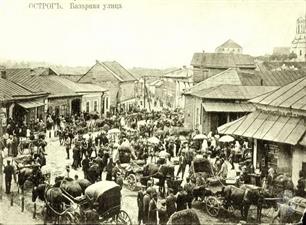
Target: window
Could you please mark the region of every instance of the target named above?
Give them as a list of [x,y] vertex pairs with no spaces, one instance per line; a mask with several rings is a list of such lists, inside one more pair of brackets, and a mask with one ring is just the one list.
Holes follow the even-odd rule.
[[300,50],[300,56],[302,56],[302,50]]
[[98,110],[98,102],[96,101],[94,101],[94,111],[97,112]]
[[88,102],[90,101],[86,102],[86,112],[88,113],[90,109],[90,102]]

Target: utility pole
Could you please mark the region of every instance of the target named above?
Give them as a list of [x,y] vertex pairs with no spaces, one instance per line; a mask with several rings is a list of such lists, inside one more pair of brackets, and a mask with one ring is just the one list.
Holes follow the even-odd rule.
[[143,77],[143,85],[144,83],[143,88],[143,93],[144,91],[143,97],[144,105],[144,109],[146,109],[146,79],[144,75]]

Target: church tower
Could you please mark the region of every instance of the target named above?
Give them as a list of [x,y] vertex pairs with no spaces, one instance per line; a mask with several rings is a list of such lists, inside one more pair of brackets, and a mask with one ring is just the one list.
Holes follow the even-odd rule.
[[306,21],[305,18],[301,17],[297,19],[296,26],[296,34],[291,46],[291,52],[295,53],[297,56],[296,62],[297,61],[306,61],[306,24],[305,26]]

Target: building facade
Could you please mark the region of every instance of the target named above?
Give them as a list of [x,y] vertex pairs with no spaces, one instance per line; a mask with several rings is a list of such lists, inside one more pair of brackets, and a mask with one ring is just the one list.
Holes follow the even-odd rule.
[[271,167],[275,169],[277,173],[284,173],[291,177],[296,186],[299,176],[300,170],[306,178],[306,120],[306,112],[305,101],[306,95],[305,91],[306,81],[306,77],[304,77],[264,95],[257,97],[250,101],[257,107],[255,111],[237,120],[218,128],[219,133],[240,136],[247,138],[252,139],[254,144],[253,149],[253,164],[255,168],[265,172]]
[[291,44],[291,52],[296,54],[297,58],[296,57],[296,61],[301,61],[305,62],[306,60],[306,33],[305,24],[306,22],[304,17],[299,17],[296,22],[296,33],[294,38]]
[[207,133],[211,131],[216,131],[217,127],[241,117],[248,113],[253,111],[254,107],[250,104],[247,101],[256,96],[266,93],[275,89],[277,87],[263,86],[261,84],[261,78],[257,74],[246,72],[235,68],[231,68],[227,70],[211,77],[193,86],[188,91],[184,93],[186,101],[184,110],[185,114],[184,126],[190,129],[197,129],[202,132]]
[[133,75],[117,62],[104,62],[96,61],[96,64],[79,79],[77,83],[89,83],[98,85],[110,91],[107,98],[109,105],[110,110],[113,112],[117,110],[131,110],[135,105],[136,100],[135,95],[135,87],[137,80]]

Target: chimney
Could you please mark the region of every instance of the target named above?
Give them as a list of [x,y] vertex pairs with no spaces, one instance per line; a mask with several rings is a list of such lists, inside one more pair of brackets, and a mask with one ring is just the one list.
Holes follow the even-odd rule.
[[1,78],[3,79],[7,79],[6,72],[7,71],[3,70],[1,72]]
[[32,77],[36,75],[35,70],[34,69],[30,69],[30,76]]

